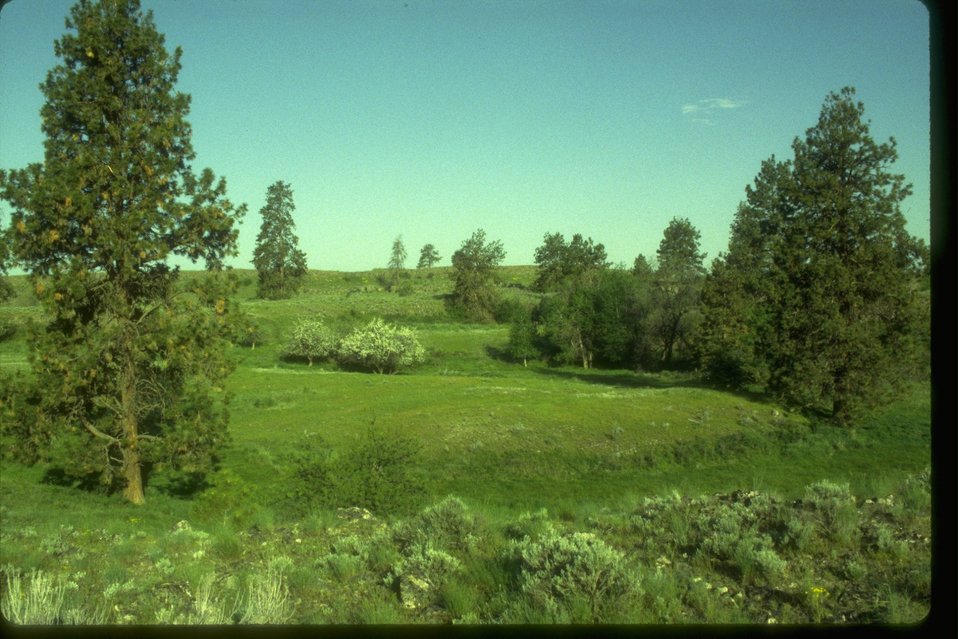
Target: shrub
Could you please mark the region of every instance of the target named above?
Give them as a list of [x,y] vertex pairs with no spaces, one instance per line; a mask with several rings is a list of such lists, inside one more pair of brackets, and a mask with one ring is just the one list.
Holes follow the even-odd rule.
[[520,585],[522,592],[541,609],[551,614],[557,620],[581,617],[581,603],[587,602],[588,621],[599,624],[620,599],[635,590],[634,580],[624,566],[624,554],[607,545],[593,534],[579,532],[563,535],[552,532],[535,541],[529,538],[514,543],[520,562]]
[[305,440],[291,459],[295,484],[289,495],[299,509],[309,509],[316,506],[328,508],[358,506],[366,508],[376,513],[402,512],[408,510],[423,492],[422,484],[413,474],[420,445],[416,440],[393,431],[386,432],[371,428],[356,445],[335,456],[322,439],[309,438]]
[[20,572],[13,570],[8,572],[9,568],[5,568],[6,580],[4,596],[0,600],[0,608],[4,617],[17,624],[29,624],[48,625],[61,622],[64,602],[65,585],[62,579],[39,570],[32,572],[28,583],[24,584]]
[[247,584],[247,595],[244,609],[240,618],[240,623],[249,624],[281,624],[290,621],[293,615],[292,605],[289,598],[289,593],[284,581],[281,569],[271,564],[263,575],[250,575]]
[[410,547],[383,581],[397,589],[403,606],[410,609],[418,608],[437,601],[440,590],[451,575],[461,570],[461,563],[454,557],[442,550],[434,547],[431,541],[418,543]]
[[858,531],[858,520],[859,516],[854,497],[850,492],[848,484],[837,484],[824,479],[809,485],[806,489],[806,500],[815,510],[819,524],[826,535],[831,539],[840,543],[850,543]]
[[334,352],[335,340],[332,334],[321,321],[313,320],[301,320],[295,327],[285,352],[286,356],[294,358],[302,358],[307,360],[310,367],[315,360],[326,358]]
[[477,527],[471,514],[469,514],[464,503],[456,496],[448,496],[440,502],[421,511],[418,515],[396,527],[394,536],[402,547],[409,547],[417,543],[429,542],[441,547],[467,551],[475,544]]
[[370,370],[380,374],[385,373],[394,373],[401,368],[413,365],[425,360],[425,352],[412,330],[405,327],[399,327],[386,323],[377,317],[364,327],[355,330],[340,341],[337,351],[340,362],[347,366],[352,366],[365,370]]
[[17,324],[12,320],[0,319],[0,342],[10,339],[17,332]]

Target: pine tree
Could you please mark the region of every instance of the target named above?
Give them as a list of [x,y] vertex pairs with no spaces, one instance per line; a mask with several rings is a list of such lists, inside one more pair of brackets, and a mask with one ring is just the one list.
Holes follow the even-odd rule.
[[[737,214],[728,255],[715,263],[706,294],[712,354],[721,343],[734,345],[733,364],[749,376],[761,375],[769,390],[796,405],[828,411],[836,422],[847,425],[862,408],[888,398],[917,365],[923,336],[927,333],[927,318],[915,294],[922,270],[923,243],[908,235],[899,205],[912,191],[902,175],[891,173],[888,168],[897,158],[894,138],[880,145],[871,138],[862,103],[854,101],[854,88],[828,95],[817,124],[792,144],[794,159],[788,162],[767,161]],[[721,354],[711,364],[720,363]]]
[[391,254],[388,266],[391,274],[391,287],[395,287],[404,272],[407,253],[400,234],[395,239],[392,245]]
[[[44,161],[0,176],[3,197],[14,209],[9,237],[15,260],[29,272],[36,293],[52,321],[31,336],[31,363],[36,384],[29,411],[36,421],[23,426],[40,446],[42,459],[72,478],[122,490],[129,502],[143,503],[143,467],[169,471],[185,484],[197,481],[211,469],[227,436],[226,396],[221,382],[231,369],[223,351],[228,286],[218,274],[226,256],[236,255],[236,223],[246,206],[236,207],[225,197],[226,184],[207,168],[196,177],[189,163],[195,156],[190,141],[189,96],[174,90],[182,51],[169,54],[149,12],[144,16],[137,0],[78,1],[65,24],[70,31],[54,43],[58,62],[41,87],[46,100],[41,112],[45,144]],[[209,273],[186,289],[177,286],[178,270],[166,262],[173,255],[204,261]]]
[[5,301],[13,296],[14,290],[12,286],[7,279],[7,266],[9,259],[9,246],[6,238],[6,234],[0,232],[0,302]]
[[267,299],[283,299],[291,297],[298,290],[307,271],[305,255],[299,248],[292,213],[295,209],[291,185],[278,180],[267,189],[267,202],[260,211],[262,219],[260,230],[256,240],[253,263],[258,273],[258,296]]
[[438,253],[433,244],[428,243],[422,247],[419,260],[416,268],[430,268],[435,264],[441,260],[441,258]]
[[651,328],[661,346],[660,364],[668,366],[672,361],[676,345],[680,343],[688,350],[690,336],[694,333],[699,317],[699,303],[701,287],[705,272],[703,264],[705,254],[699,252],[700,232],[685,218],[673,218],[665,230],[657,252],[657,266],[653,279],[654,283],[653,294],[654,313],[651,319]]

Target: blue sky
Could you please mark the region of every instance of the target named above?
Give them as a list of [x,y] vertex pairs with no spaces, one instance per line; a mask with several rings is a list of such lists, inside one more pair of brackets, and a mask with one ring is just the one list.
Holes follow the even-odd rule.
[[[170,48],[184,49],[178,89],[192,95],[191,121],[197,170],[208,166],[228,180],[230,198],[249,205],[234,266],[249,268],[267,187],[278,179],[292,183],[298,236],[311,268],[352,271],[386,266],[394,237],[401,234],[413,267],[423,243],[434,243],[447,266],[451,255],[477,227],[504,243],[507,264],[530,264],[545,232],[581,233],[605,245],[611,261],[630,264],[639,252],[652,258],[671,217],[687,217],[700,230],[708,261],[726,248],[734,212],[765,158],[791,158],[791,142],[815,124],[826,94],[850,84],[856,88],[877,141],[896,137],[900,160],[891,168],[905,175],[915,191],[902,206],[912,235],[929,238],[929,66],[927,10],[918,0],[582,0],[347,0],[142,0]],[[0,168],[18,168],[43,159],[39,85],[57,61],[52,51],[72,2],[13,0],[0,14]]]

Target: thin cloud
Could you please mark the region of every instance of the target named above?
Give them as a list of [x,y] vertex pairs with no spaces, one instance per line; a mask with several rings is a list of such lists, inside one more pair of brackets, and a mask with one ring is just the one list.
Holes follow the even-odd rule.
[[713,124],[712,120],[703,116],[708,116],[719,110],[725,110],[739,108],[747,104],[747,101],[727,98],[707,98],[694,103],[682,104],[681,111],[683,115],[695,114],[697,116],[692,119],[693,122],[710,125]]

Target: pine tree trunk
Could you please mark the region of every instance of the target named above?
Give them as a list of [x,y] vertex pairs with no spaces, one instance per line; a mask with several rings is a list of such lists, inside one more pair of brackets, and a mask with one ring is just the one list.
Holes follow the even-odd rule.
[[142,474],[139,453],[135,444],[124,449],[123,454],[123,474],[126,480],[126,485],[123,492],[123,496],[129,501],[134,504],[141,504],[145,503],[142,480]]
[[121,416],[123,431],[123,475],[126,481],[123,495],[126,499],[135,504],[141,504],[145,502],[143,488],[140,458],[138,447],[138,430],[136,405],[135,372],[132,356],[126,364],[123,372],[120,392]]

